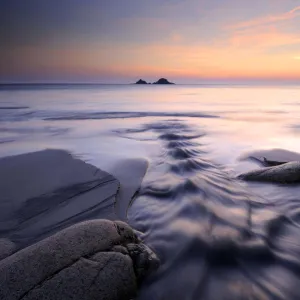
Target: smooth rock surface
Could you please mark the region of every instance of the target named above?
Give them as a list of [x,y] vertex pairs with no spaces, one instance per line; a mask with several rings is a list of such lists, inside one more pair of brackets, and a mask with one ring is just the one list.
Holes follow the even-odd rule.
[[238,178],[243,180],[252,181],[264,182],[283,183],[300,183],[300,162],[296,161],[295,162],[291,162],[280,165],[279,166],[267,167],[255,170],[245,173],[239,175]]
[[257,163],[262,166],[266,166],[259,169],[255,169],[248,172],[243,173],[237,176],[241,180],[262,182],[279,183],[300,183],[300,153],[290,151],[282,149],[271,149],[269,150],[258,150],[246,153],[239,158],[241,160],[249,160]]
[[0,226],[0,236],[12,240],[20,248],[31,244],[75,223],[93,218],[117,219],[114,208],[119,187],[119,181],[110,174],[71,156],[68,152],[60,150],[47,150],[38,152],[8,157],[0,159]]

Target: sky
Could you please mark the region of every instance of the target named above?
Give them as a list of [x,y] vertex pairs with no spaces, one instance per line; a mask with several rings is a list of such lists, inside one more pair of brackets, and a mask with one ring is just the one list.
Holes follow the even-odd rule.
[[300,81],[300,0],[71,0],[0,0],[0,82],[80,82],[103,83],[127,83],[136,81],[140,78],[152,82],[161,77],[165,77],[174,82],[183,83],[258,81]]

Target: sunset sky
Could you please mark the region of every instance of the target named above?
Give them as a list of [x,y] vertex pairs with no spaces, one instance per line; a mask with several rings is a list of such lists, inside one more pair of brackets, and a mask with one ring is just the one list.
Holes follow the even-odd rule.
[[81,82],[126,83],[142,78],[151,82],[163,76],[178,83],[191,83],[254,80],[300,80],[300,0],[109,0],[0,0],[0,82]]

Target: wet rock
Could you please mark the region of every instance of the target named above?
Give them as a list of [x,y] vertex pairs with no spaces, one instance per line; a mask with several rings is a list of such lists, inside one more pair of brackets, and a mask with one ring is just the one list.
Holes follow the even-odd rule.
[[300,162],[294,161],[295,162],[290,162],[276,166],[263,168],[255,170],[245,173],[238,175],[238,179],[249,181],[265,182],[280,183],[300,183]]
[[152,250],[144,244],[140,243],[139,244],[135,244],[129,243],[127,247],[129,254],[133,261],[135,269],[135,271],[139,279],[140,281],[158,268],[160,263],[158,258]]
[[0,260],[1,260],[10,255],[16,250],[16,248],[15,244],[11,241],[7,239],[3,238],[1,239],[0,240]]

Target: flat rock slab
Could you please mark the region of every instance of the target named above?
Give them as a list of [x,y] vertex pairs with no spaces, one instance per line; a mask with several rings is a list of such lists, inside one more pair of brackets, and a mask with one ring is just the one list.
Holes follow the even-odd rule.
[[112,175],[73,157],[65,151],[59,150],[47,150],[38,152],[8,157],[0,159],[0,237],[11,239],[19,249],[34,243],[66,227],[84,220],[96,218],[103,218],[112,220],[117,219],[114,208],[119,187],[119,181]]

